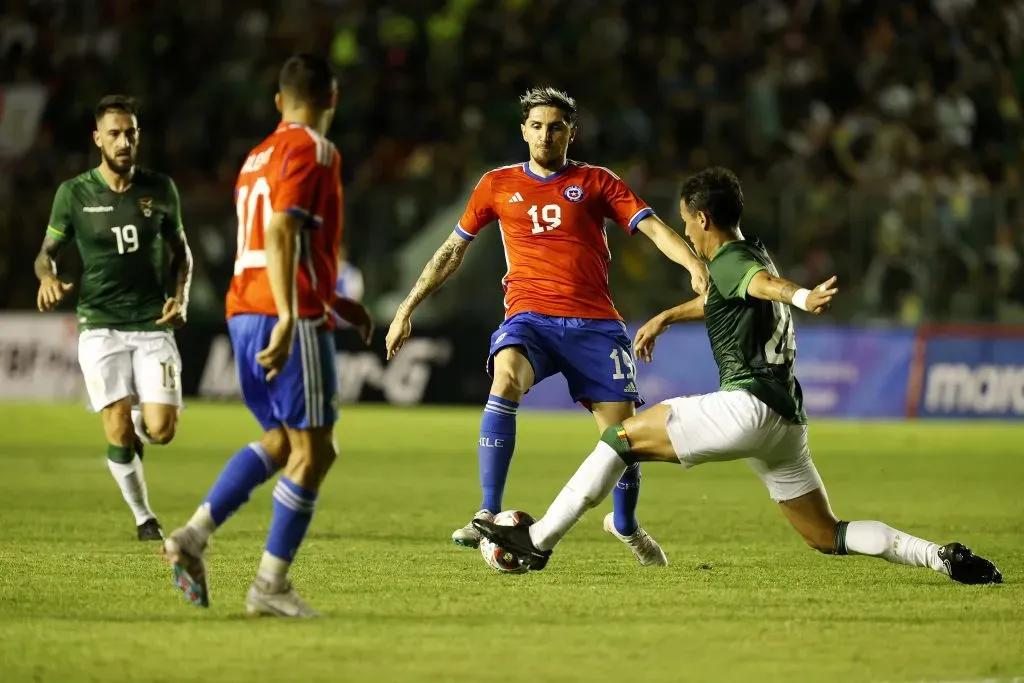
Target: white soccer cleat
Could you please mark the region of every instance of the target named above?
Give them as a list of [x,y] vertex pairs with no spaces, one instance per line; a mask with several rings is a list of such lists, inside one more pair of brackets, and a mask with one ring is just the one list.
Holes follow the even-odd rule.
[[[478,548],[480,543],[481,535],[473,526],[471,521],[467,525],[456,530],[452,533],[451,540],[456,544],[465,547],[474,548]],[[473,520],[482,519],[490,522],[495,516],[488,510],[480,510],[474,515]]]
[[658,543],[640,526],[631,536],[624,536],[618,533],[614,526],[614,518],[613,513],[609,513],[604,517],[603,524],[604,530],[611,534],[626,545],[632,552],[642,566],[668,566],[669,562],[665,553]]
[[195,530],[185,525],[173,531],[163,542],[160,552],[173,569],[175,585],[189,602],[198,607],[209,607],[209,596],[204,555],[206,545]]
[[249,588],[246,599],[246,610],[248,614],[255,616],[277,616],[297,618],[312,618],[321,615],[308,605],[299,595],[289,579],[277,587],[262,579],[256,578]]

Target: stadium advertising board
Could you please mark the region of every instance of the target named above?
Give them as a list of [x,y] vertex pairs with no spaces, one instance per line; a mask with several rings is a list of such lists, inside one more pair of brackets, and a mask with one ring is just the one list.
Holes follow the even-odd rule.
[[[813,417],[852,418],[972,418],[1017,419],[1024,417],[1024,327],[968,326],[926,326],[916,330],[805,326],[798,334],[797,370],[808,414]],[[351,330],[336,333],[338,350],[339,398],[342,403],[381,402],[397,405],[438,404],[481,405],[488,393],[489,379],[484,370],[490,328],[454,324],[437,329],[419,328],[394,361],[384,362],[383,351],[386,329],[377,329],[372,350],[364,347]],[[78,363],[74,314],[0,313],[0,400],[82,401],[84,388]],[[674,326],[658,340],[653,364],[636,364],[639,389],[649,405],[670,397],[715,391],[718,385],[717,371],[702,324]],[[222,325],[189,324],[175,333],[183,360],[182,386],[186,395],[212,399],[238,400],[239,390],[230,343]],[[563,378],[556,376],[541,382],[524,397],[523,408],[547,410],[574,409]]]
[[[479,403],[487,394],[489,382],[484,371],[487,347],[475,343],[481,333],[486,341],[488,331],[447,330],[443,332],[419,328],[395,359],[386,363],[383,354],[385,329],[376,330],[372,349],[365,348],[352,330],[340,330],[336,334],[340,403],[384,402],[396,405]],[[238,399],[240,394],[230,341],[223,331],[187,326],[176,333],[183,360],[183,388],[186,394],[212,399]]]
[[908,396],[909,415],[924,418],[965,418],[1020,419],[1024,416],[1024,327],[966,326],[926,326],[920,330],[915,353]]
[[[810,416],[845,418],[900,418],[906,414],[907,383],[914,346],[913,331],[880,329],[858,329],[842,327],[808,326],[801,329],[797,338],[797,375],[803,389],[806,410]],[[703,324],[675,325],[658,339],[652,364],[637,363],[638,386],[648,405],[673,397],[717,391],[720,381]],[[524,407],[545,409],[572,408],[564,380],[559,376],[544,381],[532,390],[523,401]],[[630,327],[630,335],[635,334],[636,328]]]
[[84,395],[84,384],[78,364],[76,318],[74,314],[43,314],[26,312],[0,314],[0,400],[60,401],[81,399]]

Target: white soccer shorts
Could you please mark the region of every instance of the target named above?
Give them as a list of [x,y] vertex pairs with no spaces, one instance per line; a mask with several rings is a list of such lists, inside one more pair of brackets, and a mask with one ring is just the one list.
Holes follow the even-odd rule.
[[766,486],[772,499],[779,502],[799,497],[824,486],[811,458],[807,435],[807,425],[798,425],[788,421],[747,391],[736,390],[664,400],[669,409],[666,428],[676,455],[685,468],[707,463],[745,459]]
[[182,406],[182,394],[180,377],[181,359],[172,333],[163,331],[122,331],[107,329],[95,329],[82,332],[79,337],[78,351],[79,361],[92,407],[96,412],[126,397],[130,397],[133,405],[149,403]]

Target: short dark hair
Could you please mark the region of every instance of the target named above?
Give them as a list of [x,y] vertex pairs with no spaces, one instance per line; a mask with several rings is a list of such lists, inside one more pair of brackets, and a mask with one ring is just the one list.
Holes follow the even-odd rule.
[[527,90],[520,98],[520,102],[523,122],[527,120],[532,109],[541,106],[549,106],[557,108],[564,112],[570,126],[576,125],[578,117],[578,111],[576,101],[564,91],[551,87],[535,87]]
[[683,182],[680,192],[680,198],[691,212],[703,211],[715,226],[722,229],[732,229],[738,227],[743,213],[744,203],[742,188],[739,180],[733,172],[723,167],[711,167],[694,174]]
[[279,90],[304,103],[317,108],[325,109],[330,107],[331,99],[337,84],[335,76],[327,60],[320,56],[309,53],[300,53],[289,58],[282,67],[279,77]]
[[130,115],[137,116],[138,112],[138,102],[130,96],[118,94],[113,94],[102,97],[97,104],[94,110],[95,120],[98,122],[106,114],[110,112],[115,112]]

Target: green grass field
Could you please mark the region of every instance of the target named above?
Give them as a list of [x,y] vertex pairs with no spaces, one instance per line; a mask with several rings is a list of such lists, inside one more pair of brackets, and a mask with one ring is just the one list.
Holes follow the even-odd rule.
[[[813,423],[811,447],[840,517],[876,519],[939,542],[961,540],[998,563],[1007,583],[992,587],[964,587],[926,570],[893,566],[870,558],[826,557],[810,551],[788,527],[746,464],[707,465],[688,472],[666,465],[646,466],[640,519],[668,552],[671,567],[645,570],[599,526],[610,501],[583,520],[542,573],[502,576],[486,567],[478,552],[456,548],[447,538],[476,509],[476,410],[346,408],[337,431],[343,453],[322,494],[313,527],[292,574],[298,588],[326,618],[307,622],[246,618],[242,602],[261,552],[270,512],[269,486],[221,530],[209,552],[212,607],[193,609],[177,592],[153,545],[136,542],[133,522],[108,473],[99,419],[76,406],[1,406],[0,412],[0,677],[1,681],[462,681],[518,679],[536,681],[951,681],[1024,677],[1024,455],[1024,426],[948,424]],[[258,432],[241,405],[191,405],[175,443],[147,454],[146,468],[153,505],[168,530],[188,519],[227,457]],[[526,413],[520,419],[517,453],[505,504],[539,515],[593,445],[597,431],[586,414],[549,416]]]

